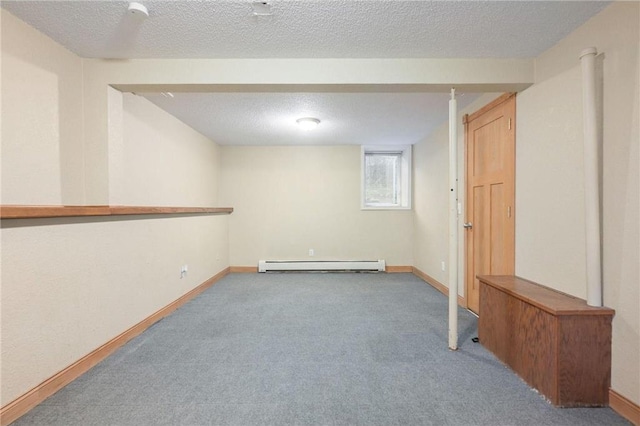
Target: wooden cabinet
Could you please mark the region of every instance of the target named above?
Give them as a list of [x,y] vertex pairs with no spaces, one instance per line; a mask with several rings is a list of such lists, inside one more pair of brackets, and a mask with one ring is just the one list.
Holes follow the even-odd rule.
[[478,330],[480,342],[513,370],[530,385],[544,395],[556,406],[566,407],[587,406],[608,406],[608,394],[610,385],[611,355],[611,324],[614,313],[613,309],[588,306],[585,301],[518,277],[511,276],[478,276],[480,283],[480,304]]

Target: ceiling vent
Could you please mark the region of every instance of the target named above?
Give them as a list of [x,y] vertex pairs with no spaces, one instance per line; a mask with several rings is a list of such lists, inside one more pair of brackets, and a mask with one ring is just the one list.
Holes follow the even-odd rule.
[[258,1],[256,1],[251,3],[253,10],[253,14],[256,16],[268,16],[272,15],[271,6],[268,2]]

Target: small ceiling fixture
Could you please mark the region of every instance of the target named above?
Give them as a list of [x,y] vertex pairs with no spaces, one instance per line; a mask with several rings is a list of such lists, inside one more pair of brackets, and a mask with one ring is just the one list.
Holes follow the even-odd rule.
[[253,10],[253,14],[256,16],[268,16],[272,15],[271,6],[268,2],[264,1],[254,1],[251,3]]
[[148,17],[149,15],[148,9],[142,4],[137,2],[130,2],[128,8],[129,13],[137,17],[144,18]]
[[320,120],[316,118],[310,117],[304,117],[296,120],[296,122],[301,129],[304,130],[310,130],[314,129],[320,124]]
[[174,98],[174,94],[170,92],[161,92],[161,95],[165,97],[166,98]]

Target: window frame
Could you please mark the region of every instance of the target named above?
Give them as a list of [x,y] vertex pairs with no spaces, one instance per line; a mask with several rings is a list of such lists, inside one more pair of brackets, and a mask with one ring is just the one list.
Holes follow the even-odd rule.
[[[412,210],[412,145],[363,145],[361,148],[361,174],[360,197],[361,210]],[[368,153],[386,153],[401,153],[400,158],[400,191],[399,195],[400,201],[397,205],[384,204],[376,205],[366,203],[365,192],[365,183],[366,179],[365,172],[365,158]]]

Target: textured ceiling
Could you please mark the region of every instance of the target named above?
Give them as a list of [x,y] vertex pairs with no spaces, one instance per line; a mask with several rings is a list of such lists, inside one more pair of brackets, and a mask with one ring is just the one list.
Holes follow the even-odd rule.
[[[556,1],[483,1],[315,0],[292,1],[270,0],[272,16],[254,16],[251,0],[217,1],[161,1],[137,0],[149,9],[149,18],[141,20],[127,11],[128,1],[4,1],[2,7],[82,57],[97,58],[520,58],[537,56],[605,7],[610,2]],[[405,144],[420,141],[447,118],[448,95],[423,93],[176,93],[173,99],[157,94],[144,94],[154,103],[220,144]],[[295,119],[309,114],[323,120],[318,129],[304,133],[296,128]],[[466,94],[459,101],[461,107],[471,102],[477,95]]]
[[[159,94],[145,95],[148,99],[221,145],[279,145],[394,144],[412,144],[418,142],[447,119],[449,94],[439,93],[209,93],[176,93],[172,99]],[[320,126],[311,131],[303,131],[296,126],[296,119],[308,116],[315,117],[321,120]],[[458,104],[461,108],[477,98],[478,94],[466,94],[458,98]]]
[[82,57],[126,58],[370,58],[535,57],[606,6],[608,2],[556,1],[422,1],[375,0],[365,1],[341,0],[269,1],[273,15],[269,16],[255,16],[249,0],[221,1],[160,1],[138,0],[149,8],[150,17],[143,21],[127,12],[128,1],[8,1],[4,0],[3,7]]

